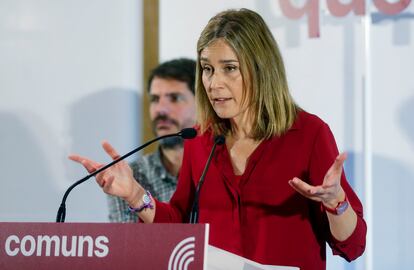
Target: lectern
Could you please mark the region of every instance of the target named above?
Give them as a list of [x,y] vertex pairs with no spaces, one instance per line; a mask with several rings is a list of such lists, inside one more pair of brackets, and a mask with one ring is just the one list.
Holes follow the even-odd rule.
[[2,222],[0,226],[0,269],[5,270],[39,269],[44,270],[78,270],[112,269],[135,270],[139,269],[160,270],[280,270],[299,269],[291,267],[271,266],[262,265],[214,247],[208,245],[209,224],[126,224],[104,223],[24,223]]

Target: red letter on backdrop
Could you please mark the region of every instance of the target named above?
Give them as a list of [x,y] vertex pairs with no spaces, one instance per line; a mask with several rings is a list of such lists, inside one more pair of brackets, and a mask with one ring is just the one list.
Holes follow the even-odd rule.
[[331,14],[338,17],[342,17],[347,15],[352,9],[356,15],[361,15],[365,14],[365,4],[364,0],[352,0],[350,3],[346,4],[340,2],[342,1],[338,0],[327,0],[327,5],[329,10]]
[[374,3],[378,10],[386,14],[390,15],[394,15],[399,13],[403,11],[411,2],[411,0],[401,0],[397,2],[393,3],[390,3],[385,0],[374,0]]
[[302,17],[306,12],[308,17],[308,31],[309,37],[314,38],[320,36],[319,25],[319,0],[309,0],[304,6],[300,8],[296,7],[291,4],[290,0],[281,0],[279,1],[282,12],[285,16],[292,19],[298,19]]

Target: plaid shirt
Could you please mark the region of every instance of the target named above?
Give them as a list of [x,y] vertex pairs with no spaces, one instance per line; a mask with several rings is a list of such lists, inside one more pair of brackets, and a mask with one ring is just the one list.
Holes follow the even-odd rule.
[[[176,188],[177,178],[168,173],[161,161],[161,153],[159,148],[157,152],[139,157],[137,161],[129,164],[133,171],[134,178],[142,185],[144,189],[149,190],[153,197],[154,197],[161,201],[165,202],[169,201]],[[128,209],[128,205],[125,201],[118,197],[112,196],[108,196],[109,214],[109,218],[110,222],[134,223],[138,221],[138,216],[134,213],[130,213]]]

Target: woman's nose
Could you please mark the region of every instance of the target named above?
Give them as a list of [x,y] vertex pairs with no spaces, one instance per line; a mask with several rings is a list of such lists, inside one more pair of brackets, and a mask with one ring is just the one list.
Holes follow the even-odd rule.
[[219,87],[220,85],[221,87],[222,80],[221,76],[219,75],[221,74],[215,73],[210,77],[210,87],[211,89],[215,89]]

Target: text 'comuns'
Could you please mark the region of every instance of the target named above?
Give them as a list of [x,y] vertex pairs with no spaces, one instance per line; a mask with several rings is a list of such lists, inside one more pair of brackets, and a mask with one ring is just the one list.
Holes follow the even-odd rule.
[[85,257],[83,256],[91,257],[95,256],[101,258],[107,256],[109,252],[109,248],[107,244],[109,243],[108,237],[100,235],[95,238],[88,236],[71,236],[68,243],[68,236],[59,236],[37,235],[39,236],[26,235],[20,238],[15,235],[10,235],[5,242],[5,251],[8,256],[16,256],[20,255],[27,256],[49,256],[80,257]]

